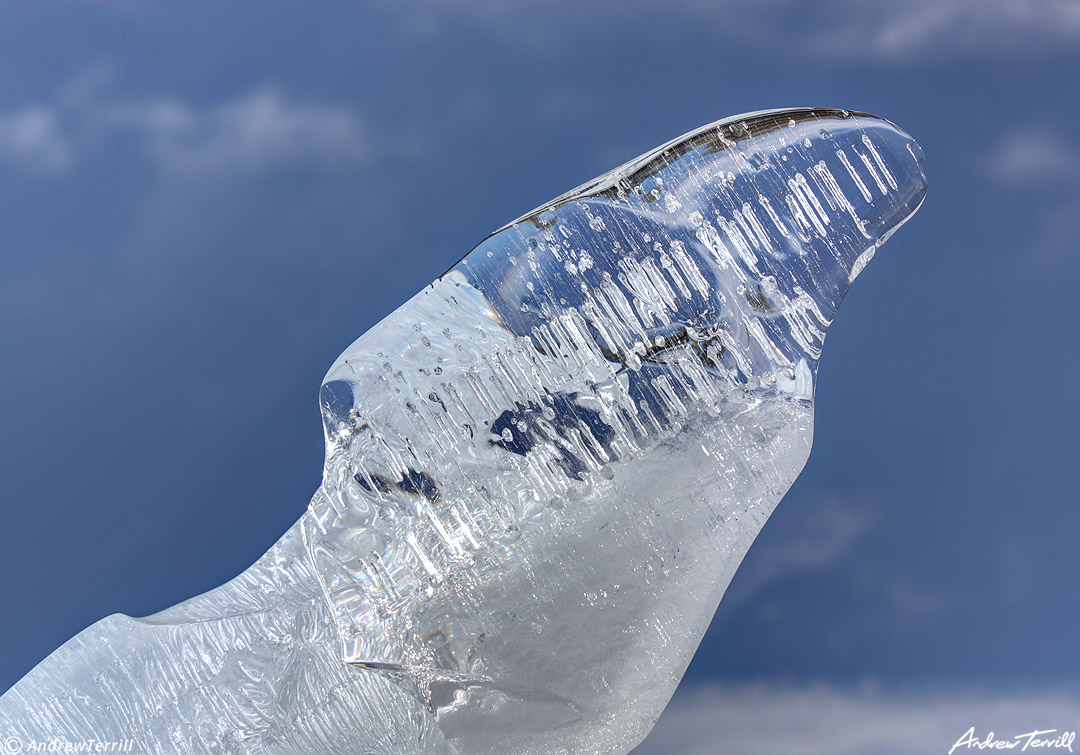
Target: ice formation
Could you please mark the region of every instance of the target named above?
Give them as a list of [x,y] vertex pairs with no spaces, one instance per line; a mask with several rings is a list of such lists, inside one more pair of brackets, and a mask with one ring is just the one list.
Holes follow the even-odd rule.
[[327,441],[324,480],[300,521],[253,567],[225,586],[147,619],[109,616],[62,646],[0,699],[0,732],[26,740],[136,740],[145,753],[492,753],[627,752],[645,736],[675,689],[742,557],[810,454],[815,373],[824,336],[848,287],[888,236],[917,209],[925,193],[921,150],[905,132],[875,116],[838,110],[796,109],[740,115],[694,131],[547,204],[488,237],[450,270],[352,344],[330,369],[319,394]]

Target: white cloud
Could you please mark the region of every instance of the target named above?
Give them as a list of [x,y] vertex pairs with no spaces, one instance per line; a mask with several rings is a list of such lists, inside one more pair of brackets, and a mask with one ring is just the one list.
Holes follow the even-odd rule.
[[835,18],[835,27],[811,38],[811,48],[823,54],[844,57],[871,54],[892,58],[910,58],[925,54],[952,55],[984,51],[1001,51],[1043,50],[1047,45],[1070,44],[1080,40],[1080,3],[1070,0],[918,0],[900,3],[883,0],[840,0],[827,6]]
[[[1055,264],[1075,258],[1076,242],[1080,235],[1080,148],[1043,128],[1034,125],[1016,131],[1006,136],[984,156],[983,167],[988,175],[1013,190],[1039,191],[1041,200],[1032,207],[1024,224],[1023,246],[1029,256],[1042,264]],[[1042,185],[1050,181],[1050,189]]]
[[[681,687],[647,739],[633,755],[711,755],[718,752],[788,755],[883,755],[917,753],[947,753],[972,726],[980,742],[992,731],[995,739],[1004,740],[1035,730],[1075,731],[1078,727],[1077,712],[1080,708],[1080,689],[1068,688],[999,692],[974,689],[958,690],[936,689],[885,691],[872,687],[846,689],[828,685],[800,685],[756,684]],[[980,751],[975,747],[957,746],[954,755]],[[1065,749],[1042,749],[1037,752],[1068,752]]]
[[334,105],[292,103],[276,87],[266,86],[208,108],[198,109],[176,98],[124,102],[100,108],[94,115],[102,127],[128,131],[142,140],[152,156],[163,165],[174,170],[202,172],[225,169],[257,169],[279,164],[300,163],[326,165],[362,163],[368,156],[367,140],[360,119],[350,109]]
[[[821,0],[810,4],[796,0],[759,0],[749,3],[738,0],[671,0],[663,5],[665,14],[689,16],[714,28],[719,36],[751,40],[763,46],[780,45],[829,58],[908,61],[924,55],[954,56],[987,51],[998,52],[1044,51],[1048,45],[1070,45],[1080,41],[1080,3],[1075,0],[838,0]],[[475,20],[499,32],[520,9],[498,0],[472,0],[452,4],[454,13],[471,13]],[[549,12],[532,14],[521,33],[527,43],[547,46],[560,43],[566,13]],[[654,0],[620,0],[619,13],[651,12],[657,8]],[[447,0],[427,0],[419,5],[438,11],[450,6]],[[608,14],[612,3],[589,4],[588,12]],[[438,27],[427,17],[427,27]]]
[[118,98],[105,95],[108,77],[97,67],[78,76],[57,98],[0,113],[0,161],[33,174],[56,174],[71,168],[83,157],[113,140],[140,147],[153,163],[170,172],[197,173],[258,170],[283,165],[316,165],[323,167],[360,164],[369,158],[369,141],[365,125],[354,108],[336,103],[298,102],[286,96],[279,88],[268,84],[214,104],[199,105],[175,96]]
[[1080,152],[1051,133],[1035,129],[1028,129],[1010,134],[992,152],[988,161],[988,167],[992,175],[1008,181],[1036,181],[1048,178],[1065,178],[1080,179]]
[[42,105],[32,105],[7,113],[0,113],[0,163],[6,162],[33,174],[52,174],[61,172],[70,166],[73,156],[73,148],[61,124],[59,115],[54,108]]

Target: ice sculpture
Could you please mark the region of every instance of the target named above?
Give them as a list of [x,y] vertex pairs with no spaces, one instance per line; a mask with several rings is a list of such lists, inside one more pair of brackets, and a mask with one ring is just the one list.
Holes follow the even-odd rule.
[[674,691],[742,556],[810,454],[815,371],[826,330],[846,290],[883,241],[918,208],[925,192],[921,150],[907,134],[881,118],[841,110],[797,109],[743,115],[701,128],[566,194],[491,235],[446,273],[355,342],[332,366],[320,391],[327,450],[323,482],[301,520],[250,570],[222,587],[147,619],[110,616],[66,643],[0,699],[0,732],[23,741],[137,740],[136,751],[151,753],[493,753],[626,752],[644,737]]

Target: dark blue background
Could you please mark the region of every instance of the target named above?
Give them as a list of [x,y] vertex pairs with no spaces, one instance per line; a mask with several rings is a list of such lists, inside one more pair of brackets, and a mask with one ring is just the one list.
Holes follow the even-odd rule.
[[249,565],[301,514],[319,479],[323,446],[315,396],[324,371],[345,346],[500,225],[593,176],[703,123],[744,111],[817,104],[869,111],[896,121],[925,149],[931,191],[921,212],[885,246],[854,287],[830,332],[819,375],[816,440],[811,460],[744,563],[687,675],[686,687],[724,681],[920,690],[960,684],[986,691],[1055,688],[1080,679],[1076,430],[1078,240],[1080,236],[1080,99],[1080,5],[1068,2],[763,3],[643,2],[510,4],[478,0],[462,3],[274,5],[7,4],[0,8],[0,593],[0,689],[5,689],[62,642],[107,613],[149,614],[226,581]]

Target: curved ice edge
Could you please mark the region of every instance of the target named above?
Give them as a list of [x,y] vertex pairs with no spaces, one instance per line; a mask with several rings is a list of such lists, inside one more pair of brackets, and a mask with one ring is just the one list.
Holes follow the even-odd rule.
[[[871,119],[886,124],[900,132],[903,131],[891,121],[863,111],[806,106],[804,107],[768,109],[749,112],[727,117],[688,132],[601,175],[584,183],[541,205],[489,234],[494,235],[529,218],[550,210],[573,199],[601,194],[614,188],[620,180],[631,178],[634,174],[645,171],[675,148],[692,145],[701,137],[713,131],[720,131],[731,126],[742,125],[747,138],[753,136],[759,126],[770,122],[787,121],[798,114],[816,118],[831,117]],[[925,158],[920,146],[912,139],[911,143],[916,150],[912,155],[919,165],[923,164]]]

